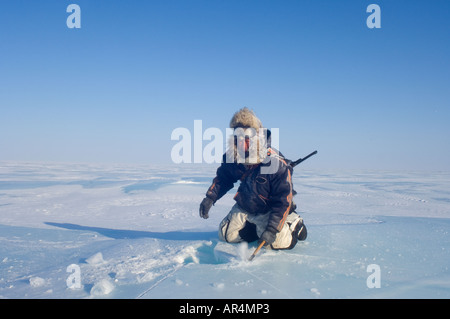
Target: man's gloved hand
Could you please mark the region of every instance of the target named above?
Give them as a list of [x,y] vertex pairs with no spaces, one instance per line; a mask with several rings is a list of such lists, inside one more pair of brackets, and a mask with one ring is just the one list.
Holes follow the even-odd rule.
[[201,203],[200,205],[199,212],[200,217],[205,219],[209,218],[209,214],[208,216],[209,211],[214,203],[214,201],[208,197],[205,197]]
[[263,241],[265,241],[265,246],[268,245],[272,245],[275,240],[276,236],[276,232],[271,231],[269,230],[265,230],[262,234],[259,240],[259,244],[260,243]]

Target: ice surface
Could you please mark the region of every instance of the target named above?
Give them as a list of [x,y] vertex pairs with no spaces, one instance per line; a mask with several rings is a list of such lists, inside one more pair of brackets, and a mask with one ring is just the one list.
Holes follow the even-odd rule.
[[86,263],[90,264],[91,265],[96,265],[105,263],[104,259],[103,261],[103,256],[101,252],[99,252],[86,259]]
[[[246,260],[257,244],[224,245],[218,241],[217,226],[233,204],[233,190],[212,207],[208,221],[198,217],[198,206],[215,174],[216,166],[187,165],[167,166],[144,166],[2,162],[0,166],[0,298],[450,298],[449,252],[450,248],[450,172],[320,172],[295,170],[294,185],[298,193],[294,199],[308,228],[308,238],[292,250],[280,251],[262,250],[251,263]],[[78,274],[67,272],[68,265],[79,265],[80,288],[68,288],[67,278]],[[369,288],[373,280],[378,281],[380,288]],[[375,273],[369,265],[378,266],[379,274]]]
[[114,290],[114,286],[109,279],[103,279],[95,283],[90,292],[91,296],[94,297],[101,297],[109,294]]

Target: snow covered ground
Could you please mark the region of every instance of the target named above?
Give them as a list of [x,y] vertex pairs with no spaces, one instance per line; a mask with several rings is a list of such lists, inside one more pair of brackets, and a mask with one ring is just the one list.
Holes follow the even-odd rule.
[[450,298],[450,172],[339,172],[305,171],[299,165],[294,174],[294,186],[298,193],[295,200],[308,228],[308,239],[289,251],[263,251],[251,262],[246,261],[256,244],[235,245],[235,258],[218,249],[217,226],[233,204],[233,190],[212,207],[208,221],[198,217],[198,207],[215,173],[216,165],[141,166],[2,162],[0,166],[0,297],[5,298],[338,298]]

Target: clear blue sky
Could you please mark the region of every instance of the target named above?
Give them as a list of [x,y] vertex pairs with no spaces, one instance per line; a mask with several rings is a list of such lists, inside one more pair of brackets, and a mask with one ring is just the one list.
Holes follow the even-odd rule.
[[[332,169],[344,168],[385,169],[450,169],[450,1],[402,1],[354,0],[350,1],[184,0],[145,1],[55,0],[30,1],[4,0],[0,12],[0,160],[135,163],[171,163],[170,152],[176,141],[171,140],[171,132],[179,126],[193,130],[194,119],[202,119],[204,128],[215,127],[225,130],[233,113],[244,105],[253,109],[267,128],[280,128],[280,149],[289,158],[298,158],[316,149],[320,153],[305,164],[305,168]],[[81,29],[68,29],[66,7],[73,2],[81,7]],[[368,29],[366,8],[373,2],[381,7],[381,29]]]

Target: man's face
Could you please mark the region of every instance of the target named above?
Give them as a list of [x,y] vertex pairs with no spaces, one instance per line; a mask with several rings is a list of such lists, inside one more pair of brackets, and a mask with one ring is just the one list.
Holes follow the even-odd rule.
[[[252,148],[255,151],[256,140],[257,136],[257,132],[255,129],[251,128],[243,127],[245,128],[239,127],[234,130],[235,138],[235,144],[237,148],[238,152],[242,157],[246,159],[249,158],[250,152]],[[253,154],[254,157],[257,154]]]
[[236,144],[238,148],[238,149],[243,150],[246,152],[248,152],[250,148],[250,139],[253,139],[252,142],[254,142],[254,138],[257,134],[256,130],[252,128],[248,128],[244,127],[245,128],[237,127],[234,132],[236,139]]
[[245,136],[247,137],[242,138],[238,138],[238,142],[237,140],[238,145],[237,145],[239,149],[241,149],[245,150],[246,154],[249,151],[250,141],[249,137]]

